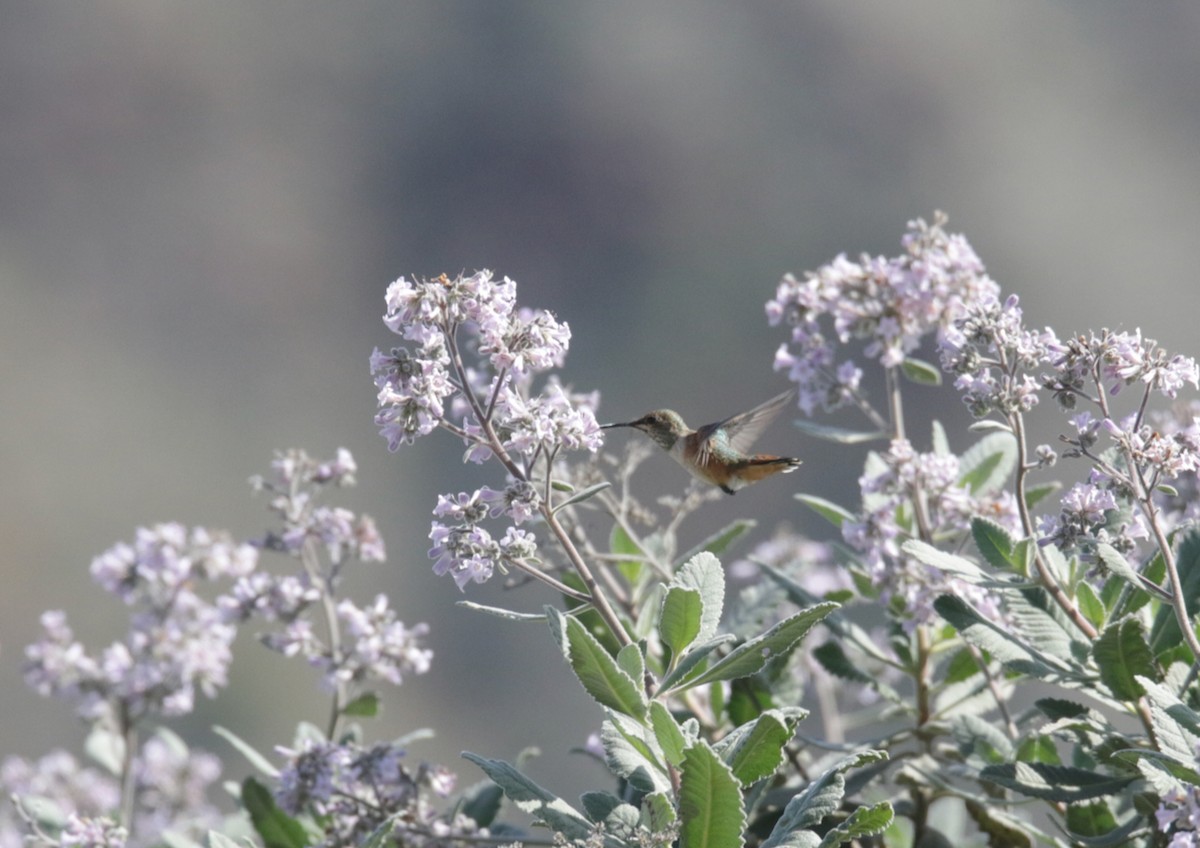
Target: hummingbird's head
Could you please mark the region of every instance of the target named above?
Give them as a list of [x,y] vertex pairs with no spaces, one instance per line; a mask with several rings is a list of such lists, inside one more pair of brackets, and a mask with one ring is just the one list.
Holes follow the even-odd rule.
[[671,410],[654,410],[631,422],[607,424],[602,428],[631,427],[644,433],[665,450],[670,450],[677,440],[690,432],[680,415]]

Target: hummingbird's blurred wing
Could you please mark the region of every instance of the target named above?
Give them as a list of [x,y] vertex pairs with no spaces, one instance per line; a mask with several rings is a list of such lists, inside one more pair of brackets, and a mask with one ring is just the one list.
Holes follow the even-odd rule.
[[[757,438],[794,397],[794,390],[788,390],[752,409],[735,415],[721,421],[699,428],[698,433],[703,442],[705,449],[726,449],[736,453],[746,453]],[[721,445],[710,444],[710,439],[716,433]]]

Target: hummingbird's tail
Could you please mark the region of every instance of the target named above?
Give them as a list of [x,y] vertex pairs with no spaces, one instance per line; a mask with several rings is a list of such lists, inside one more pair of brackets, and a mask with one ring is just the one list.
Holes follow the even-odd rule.
[[765,454],[755,454],[731,468],[734,472],[721,488],[729,494],[733,494],[739,489],[778,473],[789,473],[796,470],[802,463],[801,459]]

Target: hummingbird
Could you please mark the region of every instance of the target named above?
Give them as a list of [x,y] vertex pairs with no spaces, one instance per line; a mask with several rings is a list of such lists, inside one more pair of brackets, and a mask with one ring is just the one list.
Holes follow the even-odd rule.
[[751,454],[747,452],[751,444],[792,398],[794,392],[789,390],[747,411],[693,430],[688,427],[678,413],[668,409],[654,410],[631,422],[604,424],[601,428],[631,427],[644,433],[696,478],[717,486],[731,496],[740,489],[774,474],[794,471],[801,463],[801,459],[765,454]]

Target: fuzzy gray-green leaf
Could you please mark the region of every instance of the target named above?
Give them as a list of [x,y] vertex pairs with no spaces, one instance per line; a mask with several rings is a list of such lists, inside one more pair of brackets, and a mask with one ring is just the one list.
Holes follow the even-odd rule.
[[687,750],[680,772],[679,802],[680,822],[680,848],[742,848],[745,814],[742,805],[741,786],[731,771],[702,740]]
[[588,819],[564,801],[536,784],[507,762],[485,758],[465,751],[462,756],[480,767],[504,792],[507,797],[522,811],[545,823],[554,830],[572,839],[586,839],[592,830],[592,826]]
[[770,660],[787,652],[820,621],[840,605],[832,602],[826,602],[800,611],[785,619],[760,636],[747,641],[713,664],[708,670],[689,682],[692,686],[705,684],[718,680],[731,680],[757,673]]

